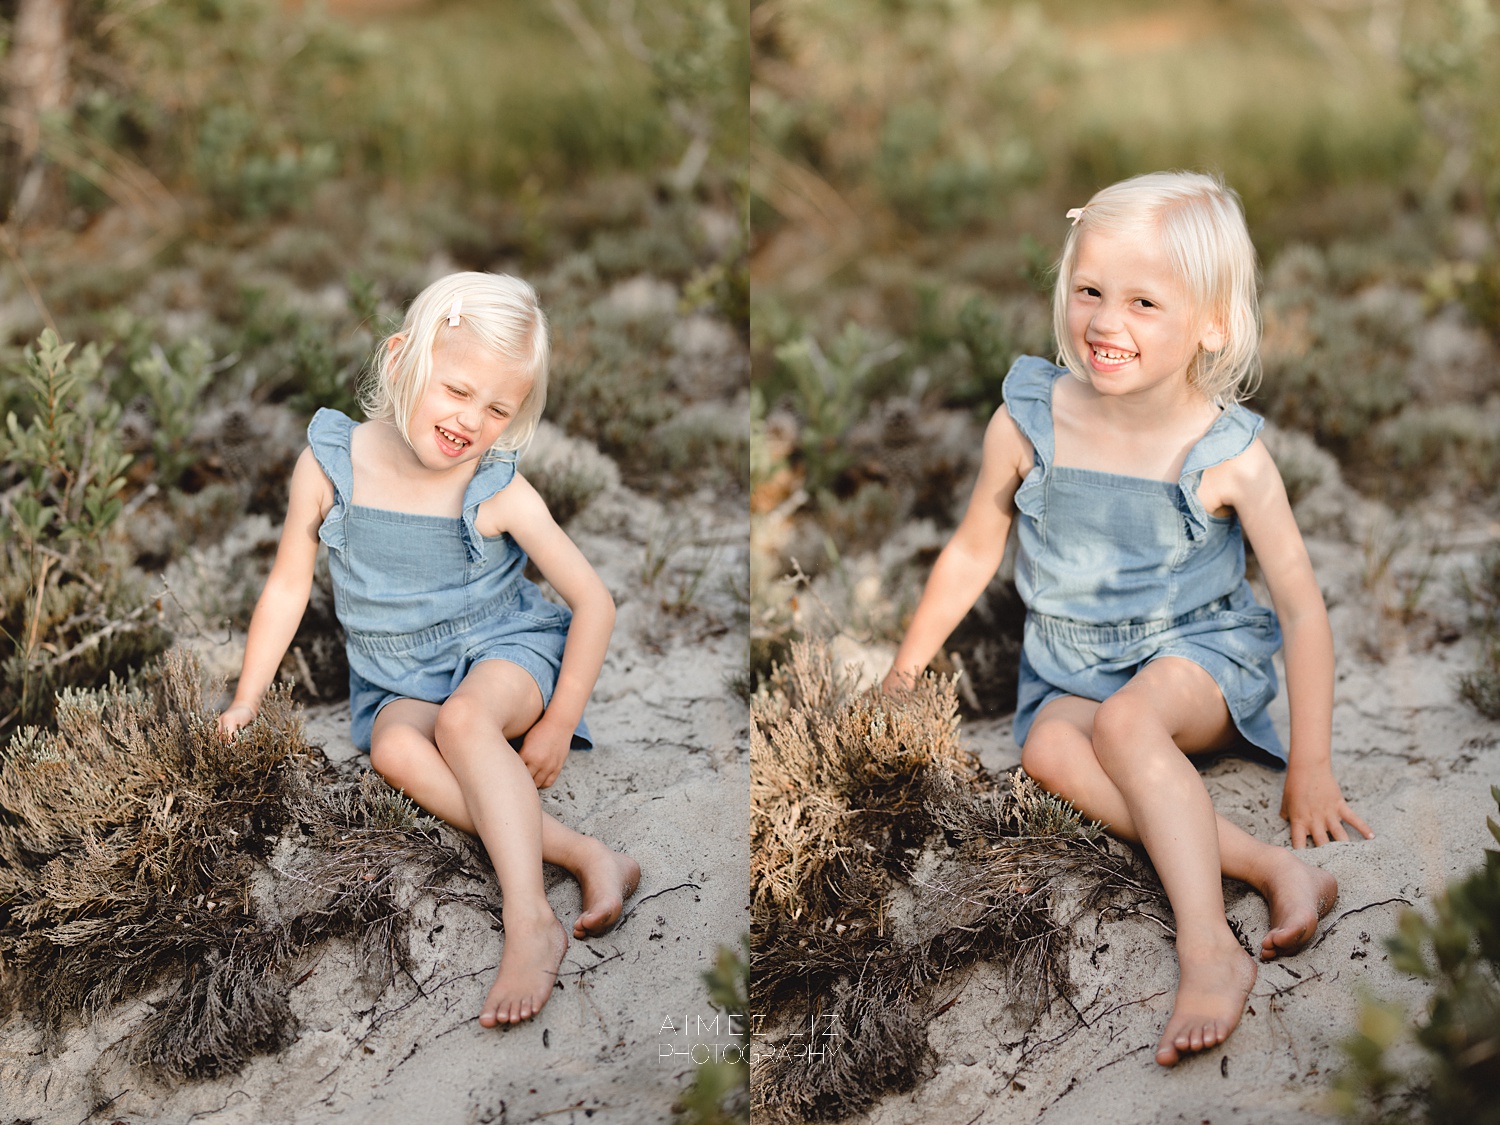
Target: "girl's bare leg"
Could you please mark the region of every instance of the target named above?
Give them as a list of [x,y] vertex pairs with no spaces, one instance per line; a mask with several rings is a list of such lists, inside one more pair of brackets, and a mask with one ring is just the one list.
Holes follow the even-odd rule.
[[[1216,813],[1221,874],[1250,884],[1267,900],[1271,916],[1270,927],[1261,944],[1261,960],[1297,953],[1314,936],[1319,919],[1334,905],[1338,886],[1332,875],[1299,859],[1292,851],[1259,840]],[[1064,795],[1086,815],[1106,825],[1114,836],[1138,844],[1141,839],[1119,790],[1099,765],[1092,746],[1093,717],[1099,703],[1075,697],[1062,697],[1047,706],[1034,722],[1022,760],[1029,774],[1047,790]],[[1188,753],[1215,747],[1184,747]]]
[[[472,835],[478,835],[460,784],[434,741],[439,705],[404,698],[387,705],[378,716],[372,741],[372,766],[394,787],[401,789],[425,811]],[[614,851],[600,841],[565,826],[543,810],[542,815],[542,860],[567,869],[581,885],[582,909],[572,928],[574,937],[600,936],[620,919],[624,902],[634,893],[640,878],[639,864],[628,855]],[[506,742],[517,741],[536,719],[531,717],[504,729]]]
[[1043,710],[1029,736],[1022,763],[1045,787],[1070,799],[1088,815],[1108,824],[1112,833],[1144,844],[1162,879],[1177,920],[1180,981],[1175,1007],[1158,1047],[1157,1062],[1171,1066],[1187,1052],[1208,1049],[1223,1041],[1236,1025],[1255,975],[1254,962],[1243,953],[1225,921],[1220,873],[1249,882],[1269,899],[1273,923],[1260,952],[1267,958],[1302,947],[1336,896],[1336,883],[1325,873],[1302,863],[1289,853],[1256,840],[1214,813],[1201,779],[1182,752],[1220,747],[1232,733],[1231,720],[1211,676],[1190,661],[1168,658],[1153,662],[1103,705],[1075,698],[1058,699]]
[[461,792],[470,823],[486,847],[502,891],[505,935],[499,971],[480,1014],[480,1024],[514,1023],[537,1015],[550,997],[569,940],[551,909],[543,885],[543,822],[538,793],[526,767],[505,736],[505,731],[530,727],[541,713],[542,701],[534,680],[517,665],[489,660],[474,668],[450,699],[439,708],[433,726],[434,741]]

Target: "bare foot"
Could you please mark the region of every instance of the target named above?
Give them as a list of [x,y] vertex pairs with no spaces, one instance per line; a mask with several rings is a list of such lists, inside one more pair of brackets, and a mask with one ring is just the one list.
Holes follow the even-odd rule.
[[1157,1048],[1156,1061],[1163,1066],[1173,1066],[1187,1054],[1211,1049],[1226,1040],[1238,1022],[1257,975],[1256,962],[1244,952],[1227,932],[1228,944],[1207,953],[1185,953],[1179,948],[1180,980],[1172,1013]]
[[568,937],[560,922],[550,912],[530,924],[505,916],[505,936],[498,976],[487,997],[479,1019],[482,1026],[491,1027],[501,1023],[517,1023],[537,1015],[549,999],[568,945]]
[[583,909],[573,928],[574,937],[601,936],[619,920],[625,902],[637,889],[641,872],[638,863],[630,856],[610,850],[607,846],[600,844],[598,853],[592,856],[574,873],[580,882]]
[[1336,879],[1326,871],[1302,861],[1290,853],[1284,853],[1286,859],[1279,864],[1262,889],[1269,904],[1271,927],[1261,944],[1260,958],[1267,961],[1300,951],[1314,936],[1320,919],[1331,909],[1337,898],[1338,889]]

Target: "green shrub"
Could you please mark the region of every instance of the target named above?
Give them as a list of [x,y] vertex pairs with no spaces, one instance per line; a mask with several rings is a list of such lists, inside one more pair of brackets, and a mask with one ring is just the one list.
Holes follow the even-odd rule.
[[1267,354],[1265,375],[1255,402],[1276,424],[1308,432],[1346,463],[1358,462],[1367,450],[1373,425],[1397,413],[1409,400],[1405,369],[1411,356],[1415,313],[1393,296],[1388,299],[1345,300],[1325,299],[1296,291],[1267,294],[1268,318],[1298,324],[1306,346]]
[[[1454,879],[1434,901],[1431,919],[1409,909],[1403,912],[1397,934],[1385,941],[1396,969],[1430,983],[1433,990],[1424,1015],[1409,1032],[1405,1014],[1398,1007],[1366,1000],[1361,1011],[1359,1031],[1342,1045],[1350,1062],[1336,1082],[1336,1098],[1346,1115],[1376,1122],[1390,1118],[1385,1103],[1412,1086],[1428,1121],[1488,1125],[1500,1123],[1500,1021],[1500,851],[1486,849],[1483,865],[1462,879]],[[1387,1052],[1414,1039],[1422,1060],[1410,1073],[1388,1060]],[[1500,842],[1500,823],[1488,819],[1490,833]],[[1491,787],[1491,795],[1500,805],[1500,787]]]
[[1460,581],[1460,592],[1469,605],[1479,639],[1479,651],[1475,667],[1459,678],[1460,695],[1489,719],[1500,719],[1500,547],[1488,552],[1482,560],[1477,574],[1472,578],[1466,575]]
[[833,488],[838,478],[850,468],[854,460],[844,440],[851,427],[863,417],[878,392],[875,374],[904,350],[900,344],[879,345],[859,324],[850,321],[825,351],[811,335],[777,347],[775,355],[790,382],[792,405],[803,421],[799,442],[807,489],[814,497]]
[[1395,471],[1389,473],[1387,493],[1409,494],[1430,490],[1435,483],[1450,483],[1481,495],[1488,493],[1500,469],[1500,410],[1456,402],[1421,406],[1411,405],[1375,428],[1371,439],[1377,460]]
[[722,1055],[696,1067],[693,1082],[676,1103],[678,1125],[748,1125],[750,1119],[749,1012],[749,938],[746,934],[740,951],[721,945],[717,951],[713,969],[701,973],[712,1006],[730,1017],[732,1027],[743,1028],[740,1040]]
[[[340,332],[335,325],[311,316],[274,297],[263,287],[248,287],[242,290],[233,350],[251,379],[274,399],[283,399],[294,409],[308,416],[321,406],[337,409],[356,418],[360,416],[356,393],[358,377],[368,356],[371,341],[368,330]],[[369,310],[369,293],[356,286],[349,291],[349,318],[361,318],[354,325],[364,324]]]
[[10,652],[0,665],[0,734],[16,723],[44,723],[51,717],[53,692],[65,684],[96,685],[160,652],[166,642],[137,574],[109,533],[124,507],[120,496],[131,457],[121,452],[115,430],[121,410],[100,391],[101,356],[92,344],[77,354],[49,329],[26,352],[18,370],[31,400],[25,425],[13,411],[7,416],[0,507],[0,624]]
[[203,406],[202,397],[214,374],[211,351],[200,339],[192,338],[178,349],[175,364],[159,345],[153,345],[148,353],[131,363],[131,370],[149,397],[155,426],[151,441],[157,474],[162,484],[174,486],[199,454],[188,446],[193,424]]
[[[121,183],[139,179],[128,162],[137,161],[172,189],[187,188],[209,201],[218,216],[255,219],[287,213],[307,201],[312,188],[336,172],[341,158],[324,124],[363,66],[365,53],[355,35],[304,6],[292,11],[271,0],[209,0],[186,4],[124,4],[108,0],[90,0],[93,19],[81,20],[73,102],[56,144],[75,134],[86,148],[112,154],[101,161],[67,163],[106,194],[120,196]],[[101,201],[97,190],[79,202]]]

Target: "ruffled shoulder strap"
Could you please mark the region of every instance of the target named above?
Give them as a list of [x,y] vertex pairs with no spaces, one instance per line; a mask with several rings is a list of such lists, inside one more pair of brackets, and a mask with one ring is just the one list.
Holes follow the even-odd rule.
[[1264,426],[1264,419],[1259,415],[1237,404],[1232,404],[1224,410],[1209,429],[1189,451],[1184,463],[1179,484],[1189,517],[1189,525],[1196,539],[1207,531],[1207,514],[1197,494],[1204,471],[1239,455],[1248,449]]
[[333,485],[335,497],[333,506],[325,517],[319,529],[319,538],[332,549],[342,550],[346,542],[344,522],[353,492],[352,465],[350,447],[351,435],[356,423],[340,411],[322,407],[316,412],[307,429],[308,441],[319,466]]
[[1067,370],[1037,356],[1021,356],[1013,365],[1005,379],[1002,392],[1008,412],[1033,448],[1033,467],[1017,491],[1014,502],[1019,510],[1034,518],[1040,518],[1045,491],[1043,483],[1053,461],[1055,447],[1052,414],[1052,395],[1055,381]]
[[485,558],[484,539],[477,527],[477,513],[481,504],[508,486],[515,477],[518,455],[513,451],[492,454],[481,462],[465,491],[462,521],[465,546],[471,562],[480,562]]

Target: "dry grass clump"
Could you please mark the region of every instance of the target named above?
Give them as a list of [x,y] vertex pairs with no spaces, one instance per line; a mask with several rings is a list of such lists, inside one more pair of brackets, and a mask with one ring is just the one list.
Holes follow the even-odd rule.
[[1014,1004],[1025,1019],[1039,1015],[1053,996],[1071,995],[1067,961],[1075,922],[1119,893],[1152,897],[1127,850],[1111,847],[1099,828],[1017,771],[1007,793],[993,790],[961,743],[954,680],[927,676],[902,695],[852,691],[821,644],[801,641],[752,703],[752,1009],[765,1018],[752,1074],[755,1108],[769,1122],[835,1119],[862,1109],[883,1091],[914,1086],[928,1055],[925,1024],[939,1005],[928,997],[933,985],[981,959],[1000,969]]
[[338,935],[357,938],[359,956],[372,976],[385,975],[408,958],[397,931],[412,884],[459,866],[459,855],[437,839],[433,823],[370,774],[361,782],[336,782],[305,738],[286,688],[272,689],[257,720],[230,743],[218,737],[212,713],[203,708],[200,673],[192,657],[175,649],[140,685],[59,693],[55,733],[27,727],[15,733],[0,762],[0,1003],[31,1014],[56,1048],[68,1029],[128,997],[144,998],[153,1010],[134,1028],[128,1050],[133,1061],[165,1074],[200,1078],[238,1069],[257,1052],[275,1050],[292,1039],[296,1025],[287,1000],[295,962],[316,943]]
[[872,691],[852,696],[827,648],[810,641],[793,643],[791,660],[773,671],[770,688],[752,700],[752,902],[756,912],[790,919],[861,916],[868,913],[884,893],[887,868],[905,865],[905,847],[925,840],[931,828],[925,817],[922,783],[927,772],[972,775],[976,766],[959,741],[953,686],[950,680],[924,679],[897,704]]

